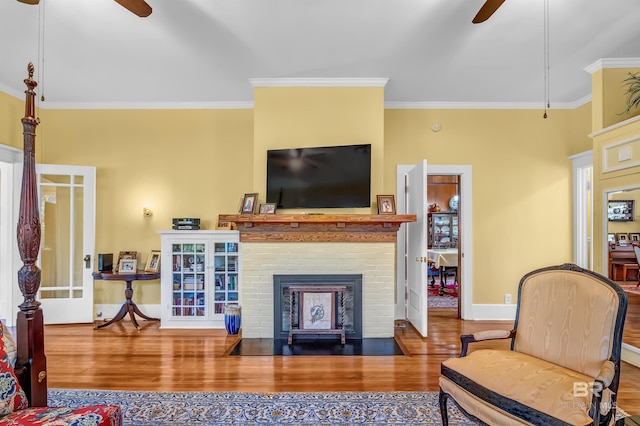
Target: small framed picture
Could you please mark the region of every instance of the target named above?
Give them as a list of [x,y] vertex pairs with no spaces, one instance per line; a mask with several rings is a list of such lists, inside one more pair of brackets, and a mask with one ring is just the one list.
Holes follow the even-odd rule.
[[395,204],[394,195],[377,195],[378,214],[385,214],[396,215],[396,209]]
[[628,234],[626,233],[617,233],[615,234],[618,245],[627,245],[628,243]]
[[115,272],[119,272],[120,265],[120,261],[123,260],[133,260],[137,259],[137,251],[120,251],[119,254],[118,261],[115,266]]
[[253,214],[256,206],[256,203],[258,195],[257,193],[246,193],[248,194],[244,194],[244,195],[241,206],[241,214]]
[[159,272],[160,266],[160,256],[161,252],[158,250],[152,250],[149,255],[147,259],[147,262],[145,267],[145,271],[148,272]]
[[615,234],[613,233],[608,233],[607,240],[608,238],[608,243],[613,244],[617,243],[616,242]]
[[640,233],[630,233],[629,235],[629,239],[631,243],[636,242],[636,243],[640,243]]
[[218,230],[229,230],[233,229],[232,226],[232,222],[226,221],[222,221],[218,220],[215,226],[215,229]]
[[260,204],[259,214],[275,214],[276,210],[276,203],[262,203],[264,204]]
[[122,274],[135,274],[137,271],[137,260],[135,259],[122,259],[119,263],[119,273]]

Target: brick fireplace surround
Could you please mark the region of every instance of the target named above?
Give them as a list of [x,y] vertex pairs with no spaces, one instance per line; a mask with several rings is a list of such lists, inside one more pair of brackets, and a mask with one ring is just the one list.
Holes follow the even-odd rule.
[[362,338],[389,338],[394,334],[396,236],[401,223],[416,221],[416,215],[273,215],[220,215],[219,221],[235,222],[240,234],[241,254],[241,269],[242,337],[247,338],[274,338],[273,276],[281,274],[362,274]]

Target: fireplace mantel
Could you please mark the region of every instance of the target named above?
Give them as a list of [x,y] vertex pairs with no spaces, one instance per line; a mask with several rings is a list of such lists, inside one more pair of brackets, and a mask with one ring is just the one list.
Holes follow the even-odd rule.
[[395,242],[401,223],[416,222],[416,215],[379,215],[357,214],[222,214],[218,218],[219,222],[231,222],[235,223],[240,234],[240,242],[386,242]]

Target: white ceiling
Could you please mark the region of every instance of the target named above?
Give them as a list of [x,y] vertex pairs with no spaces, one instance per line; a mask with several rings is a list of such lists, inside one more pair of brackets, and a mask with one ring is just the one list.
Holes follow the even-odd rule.
[[[461,106],[545,107],[544,0],[507,0],[487,22],[475,25],[470,22],[485,0],[147,0],[154,12],[147,18],[138,18],[112,0],[42,0],[39,6],[26,5],[15,0],[0,0],[0,90],[22,98],[27,62],[34,62],[39,93],[47,97],[43,107],[140,106],[234,106],[250,106],[253,100],[252,78],[389,78],[384,92],[386,105]],[[552,108],[577,106],[590,98],[591,77],[585,68],[604,58],[640,58],[640,0],[549,0],[549,97]]]

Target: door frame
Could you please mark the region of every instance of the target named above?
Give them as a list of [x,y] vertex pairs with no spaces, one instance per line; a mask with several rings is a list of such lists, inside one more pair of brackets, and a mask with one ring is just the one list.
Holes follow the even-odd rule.
[[[0,239],[0,318],[6,321],[6,326],[14,326],[18,310],[17,305],[22,302],[18,287],[17,272],[21,266],[21,262],[17,248],[17,224],[19,211],[20,185],[22,178],[23,150],[0,144],[0,172],[2,176],[0,184]],[[20,302],[15,303],[16,299]]]
[[[459,273],[460,297],[461,306],[460,315],[463,320],[469,320],[474,319],[473,310],[473,266],[472,243],[473,239],[472,222],[472,165],[438,165],[428,164],[427,169],[427,175],[453,175],[460,176],[460,194],[459,212],[460,234],[461,238],[459,242],[461,264]],[[398,263],[396,284],[396,319],[404,319],[404,302],[405,298],[404,279],[404,268],[402,263]],[[397,165],[397,182],[396,195],[397,201],[398,214],[403,214],[406,197],[404,187],[404,178],[400,178],[416,165]],[[397,255],[398,261],[406,259],[406,243],[402,234],[398,233]]]

